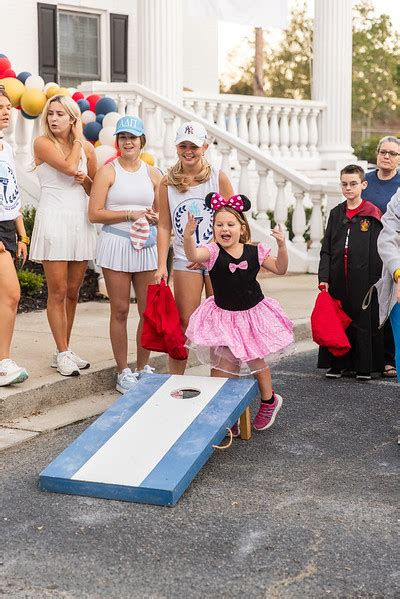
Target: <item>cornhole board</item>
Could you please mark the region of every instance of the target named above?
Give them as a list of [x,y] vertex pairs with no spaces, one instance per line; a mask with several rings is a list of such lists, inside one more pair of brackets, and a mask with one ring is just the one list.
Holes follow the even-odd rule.
[[[213,445],[221,444],[226,434],[226,429],[233,425],[257,395],[258,387],[254,379],[235,379],[172,375],[144,375],[136,386],[120,398],[49,465],[40,473],[39,484],[41,489],[46,491],[162,505],[174,505],[213,453]],[[181,389],[193,389],[200,393],[195,397],[186,397],[187,392],[182,394]]]

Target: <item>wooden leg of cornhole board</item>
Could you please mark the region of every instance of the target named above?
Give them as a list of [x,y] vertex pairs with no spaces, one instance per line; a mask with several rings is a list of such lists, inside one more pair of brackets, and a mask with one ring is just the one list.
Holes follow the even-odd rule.
[[249,440],[252,437],[251,428],[250,410],[248,406],[243,413],[240,418],[240,435],[241,439],[245,440]]

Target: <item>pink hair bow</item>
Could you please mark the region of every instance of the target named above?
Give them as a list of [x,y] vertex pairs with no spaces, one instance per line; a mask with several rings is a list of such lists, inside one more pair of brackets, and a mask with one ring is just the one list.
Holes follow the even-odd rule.
[[227,199],[218,193],[216,191],[212,196],[210,203],[212,209],[217,210],[223,207],[228,206],[239,212],[243,212],[244,208],[244,203],[241,195],[234,195]]
[[229,269],[231,273],[233,273],[238,269],[245,270],[248,268],[248,264],[247,260],[243,260],[245,261],[242,261],[238,264],[233,263],[229,263]]

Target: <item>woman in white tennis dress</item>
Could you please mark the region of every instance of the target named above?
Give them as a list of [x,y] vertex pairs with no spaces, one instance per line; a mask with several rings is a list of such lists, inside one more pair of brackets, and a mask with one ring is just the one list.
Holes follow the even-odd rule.
[[31,242],[30,260],[42,262],[48,287],[47,316],[56,346],[52,364],[63,376],[75,376],[80,374],[80,370],[91,366],[88,361],[80,357],[70,350],[69,345],[80,288],[82,284],[88,261],[95,259],[96,229],[88,220],[88,197],[96,168],[96,160],[93,146],[84,140],[79,107],[71,98],[63,96],[53,96],[45,106],[42,116],[42,127],[45,134],[35,139],[34,146],[34,157],[41,190]]

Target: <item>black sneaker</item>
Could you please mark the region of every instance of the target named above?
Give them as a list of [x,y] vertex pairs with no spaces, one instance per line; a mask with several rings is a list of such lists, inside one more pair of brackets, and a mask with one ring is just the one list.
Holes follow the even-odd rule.
[[342,377],[342,369],[332,368],[325,373],[326,378],[338,379]]
[[369,373],[365,373],[357,372],[356,374],[356,378],[357,380],[368,381],[372,379],[371,375]]

